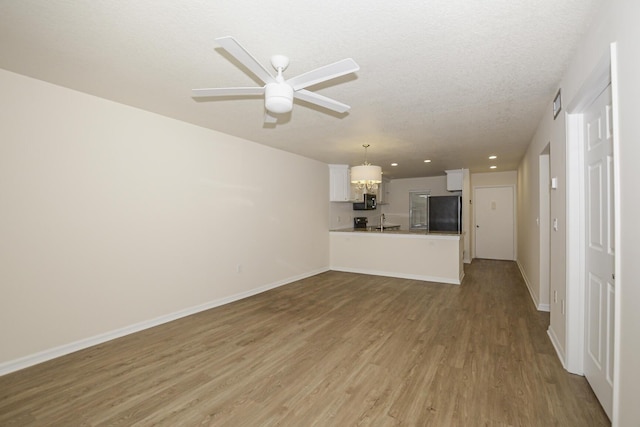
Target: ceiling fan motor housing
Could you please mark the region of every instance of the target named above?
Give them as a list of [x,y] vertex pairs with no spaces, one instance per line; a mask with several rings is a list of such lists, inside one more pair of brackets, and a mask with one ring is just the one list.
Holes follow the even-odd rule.
[[277,114],[291,112],[293,105],[293,89],[289,84],[282,82],[275,82],[273,83],[268,83],[265,88],[265,108],[269,111]]

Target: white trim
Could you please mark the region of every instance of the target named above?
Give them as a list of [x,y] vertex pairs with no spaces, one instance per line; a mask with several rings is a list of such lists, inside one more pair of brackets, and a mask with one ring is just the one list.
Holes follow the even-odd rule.
[[461,273],[458,281],[450,278],[431,276],[410,274],[377,270],[361,269],[357,268],[341,267],[332,266],[330,270],[335,271],[354,273],[379,276],[399,278],[423,281],[449,284],[460,285],[464,276],[464,272]]
[[328,271],[328,267],[305,273],[258,287],[251,290],[218,299],[196,306],[137,323],[108,332],[59,346],[6,362],[0,364],[0,376],[16,371],[84,349],[118,338],[163,324],[213,308],[227,304],[309,277]]
[[[538,228],[539,256],[538,293],[539,297],[539,301],[545,301],[545,304],[538,304],[546,307],[546,311],[550,311],[550,304],[552,300],[551,283],[551,258],[550,254],[551,250],[551,192],[550,187],[551,179],[551,156],[550,149],[551,143],[548,142],[538,156],[539,190],[539,208],[537,224]],[[547,298],[542,298],[544,293]]]
[[565,318],[566,328],[566,359],[565,368],[570,372],[581,375],[583,371],[584,341],[584,305],[585,301],[584,292],[584,270],[583,231],[585,222],[583,205],[583,170],[584,154],[582,150],[583,126],[583,118],[581,114],[568,114],[566,124],[567,133],[566,176],[567,187],[566,196],[566,217],[573,219],[566,221],[566,310]]
[[[585,226],[584,203],[584,163],[582,119],[582,113],[611,82],[612,45],[594,68],[566,110],[566,177],[567,185],[566,208],[566,217],[573,219],[567,221],[566,234],[566,315],[565,322],[566,332],[566,368],[569,372],[582,375],[583,371],[585,320],[584,272],[585,268],[584,249],[584,234]],[[618,108],[615,101],[612,106],[615,115]],[[620,184],[615,181],[614,192]],[[614,139],[614,150],[618,142]],[[620,203],[616,198],[616,204]],[[614,162],[616,162],[614,151]]]
[[532,287],[519,260],[516,260],[516,263],[519,269],[528,290],[535,308],[539,311],[550,312],[550,304],[541,304],[536,297],[533,291],[532,292]]

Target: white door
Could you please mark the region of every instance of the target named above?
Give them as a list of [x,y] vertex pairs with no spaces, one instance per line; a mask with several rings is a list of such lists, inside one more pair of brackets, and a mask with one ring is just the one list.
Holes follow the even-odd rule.
[[615,293],[614,266],[613,156],[611,101],[611,86],[605,90],[584,113],[585,159],[585,238],[585,352],[584,369],[585,375],[604,409],[611,419],[612,410],[613,378],[614,300]]
[[474,193],[475,231],[475,254],[477,258],[506,260],[514,260],[514,202],[513,187],[507,186],[500,187],[483,187],[475,188]]

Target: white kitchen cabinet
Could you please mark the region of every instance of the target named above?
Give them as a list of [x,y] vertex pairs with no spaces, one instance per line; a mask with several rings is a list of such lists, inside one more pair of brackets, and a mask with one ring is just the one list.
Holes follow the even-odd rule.
[[446,170],[447,178],[447,191],[462,191],[463,185],[463,169],[458,169],[454,170]]
[[330,201],[337,202],[346,202],[351,200],[351,187],[349,166],[347,165],[329,164],[330,176]]

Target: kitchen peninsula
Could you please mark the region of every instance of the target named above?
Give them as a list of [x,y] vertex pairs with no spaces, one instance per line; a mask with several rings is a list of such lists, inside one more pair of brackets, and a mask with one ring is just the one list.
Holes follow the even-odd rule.
[[365,229],[344,229],[330,231],[330,266],[332,270],[445,283],[460,284],[464,275],[462,255],[463,255],[463,234],[455,233],[427,233],[423,231],[391,230],[380,231],[373,228]]

